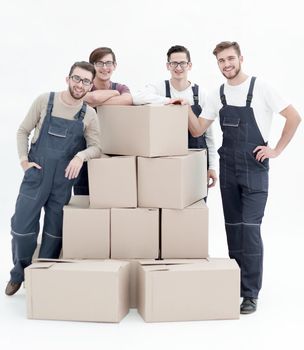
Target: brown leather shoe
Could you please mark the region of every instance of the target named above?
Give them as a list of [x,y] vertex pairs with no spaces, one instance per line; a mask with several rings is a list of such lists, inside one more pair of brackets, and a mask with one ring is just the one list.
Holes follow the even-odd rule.
[[18,283],[11,281],[9,281],[6,287],[5,292],[6,295],[11,296],[15,294],[20,288],[22,284],[23,283]]

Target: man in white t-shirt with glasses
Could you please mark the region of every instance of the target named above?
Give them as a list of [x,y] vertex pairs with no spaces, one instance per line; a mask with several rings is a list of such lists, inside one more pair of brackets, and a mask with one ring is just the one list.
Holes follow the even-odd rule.
[[[171,76],[170,80],[163,80],[154,84],[149,84],[143,89],[132,94],[133,100],[133,104],[137,105],[148,104],[162,105],[183,103],[189,105],[189,114],[196,118],[200,118],[205,104],[205,92],[197,84],[193,83],[188,80],[188,74],[192,67],[192,64],[189,50],[183,46],[179,45],[175,45],[170,48],[167,53],[167,61],[166,66]],[[188,148],[207,148],[208,152],[208,187],[214,187],[217,180],[216,170],[217,156],[213,132],[210,127],[204,134],[194,138],[190,132],[188,134]]]

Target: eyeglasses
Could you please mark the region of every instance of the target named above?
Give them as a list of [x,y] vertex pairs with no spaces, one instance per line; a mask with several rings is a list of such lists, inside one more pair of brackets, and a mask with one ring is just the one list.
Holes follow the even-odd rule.
[[172,62],[168,62],[169,66],[172,68],[177,68],[179,65],[181,69],[185,69],[189,64],[191,62],[181,61],[182,62],[170,61]]
[[103,68],[105,66],[108,68],[112,67],[114,64],[114,62],[112,61],[105,61],[107,62],[102,61],[98,61],[93,64],[97,67],[99,67]]
[[73,75],[69,77],[76,83],[80,83],[81,81],[84,86],[88,86],[92,84],[92,81],[86,78],[83,78],[83,80],[80,76],[76,75]]

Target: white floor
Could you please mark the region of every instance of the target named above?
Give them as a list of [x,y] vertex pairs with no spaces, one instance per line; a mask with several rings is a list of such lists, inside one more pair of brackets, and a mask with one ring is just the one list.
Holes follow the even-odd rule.
[[[23,289],[12,297],[5,296],[3,291],[9,277],[10,259],[9,215],[7,221],[1,230],[1,238],[0,311],[1,332],[0,339],[0,348],[5,350],[4,345],[9,346],[14,349],[92,349],[97,348],[118,349],[155,349],[159,348],[188,349],[265,349],[279,345],[283,348],[298,349],[303,349],[304,313],[304,297],[303,257],[304,237],[300,217],[295,223],[291,208],[287,212],[283,204],[279,206],[273,204],[279,199],[273,195],[269,201],[263,228],[265,254],[264,269],[264,281],[257,312],[251,315],[241,316],[239,320],[163,323],[148,324],[143,321],[135,309],[131,310],[125,319],[119,324],[103,324],[95,323],[29,320],[26,317],[25,290]],[[226,243],[222,220],[222,213],[210,210],[210,256],[226,256]],[[218,189],[210,196],[209,204],[211,208],[221,208],[218,204]]]

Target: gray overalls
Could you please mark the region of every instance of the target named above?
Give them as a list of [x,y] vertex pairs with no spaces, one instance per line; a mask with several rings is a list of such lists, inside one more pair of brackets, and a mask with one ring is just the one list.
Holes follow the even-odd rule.
[[219,112],[221,128],[223,132],[223,141],[222,146],[218,151],[220,158],[220,184],[229,252],[229,256],[237,261],[241,270],[241,297],[257,298],[262,284],[263,260],[263,246],[260,229],[268,194],[268,181],[269,159],[260,162],[256,160],[253,151],[258,145],[266,145],[257,124],[251,104],[255,80],[255,76],[251,80],[247,98],[246,105],[242,107],[227,105],[223,84],[220,89],[220,97],[223,106]]
[[30,265],[37,243],[37,237],[39,233],[39,221],[42,207],[44,207],[44,225],[42,235],[42,242],[39,257],[44,258],[58,258],[62,244],[62,234],[63,206],[69,202],[74,181],[65,178],[65,170],[71,159],[80,151],[84,149],[82,141],[84,132],[83,120],[86,110],[85,103],[72,120],[52,116],[52,111],[55,93],[51,92],[49,98],[46,115],[37,141],[31,147],[28,157],[30,162],[35,162],[40,165],[41,169],[32,167],[25,171],[16,204],[15,213],[11,220],[12,250],[14,267],[11,271],[11,280],[16,283],[24,281],[24,268]]

